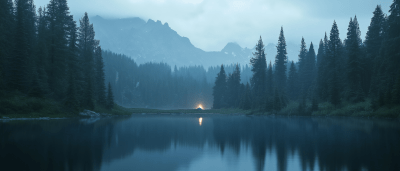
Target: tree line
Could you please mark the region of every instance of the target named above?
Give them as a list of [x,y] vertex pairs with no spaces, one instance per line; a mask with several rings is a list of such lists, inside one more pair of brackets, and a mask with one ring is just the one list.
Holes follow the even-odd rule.
[[[152,62],[141,64],[137,64],[134,59],[125,55],[114,53],[110,51],[103,51],[103,55],[105,66],[105,70],[106,82],[110,82],[114,93],[116,103],[126,107],[151,108],[197,108],[200,104],[206,108],[211,108],[213,104],[212,88],[212,84],[215,80],[215,74],[219,72],[221,66],[213,66],[206,69],[201,65],[176,67],[178,66],[171,66],[165,63],[156,63]],[[251,76],[251,68],[247,65],[242,67],[239,65],[231,64],[224,66],[228,74],[240,72],[241,83],[245,83],[249,81]],[[236,71],[238,66],[240,71]]]
[[47,6],[36,10],[33,0],[2,0],[0,3],[0,92],[3,98],[18,95],[39,98],[53,99],[63,104],[69,109],[74,111],[84,109],[94,110],[96,106],[110,109],[114,106],[112,90],[109,83],[107,94],[105,82],[104,66],[101,47],[99,45],[99,41],[94,39],[95,33],[91,24],[87,13],[79,20],[79,28],[69,11],[67,0],[51,0]]
[[110,82],[112,86],[116,103],[126,107],[151,108],[197,108],[200,104],[211,109],[212,103],[212,84],[209,84],[206,78],[207,73],[202,66],[180,67],[172,67],[165,63],[153,63],[151,62],[138,65],[133,59],[127,56],[107,51],[103,51],[103,55],[105,63],[106,82]]
[[[325,33],[324,38],[320,40],[318,49],[316,54],[312,41],[308,48],[304,38],[302,38],[297,63],[287,60],[286,43],[283,28],[281,28],[277,46],[277,53],[274,63],[267,63],[264,45],[261,37],[256,45],[256,49],[250,62],[253,73],[249,84],[240,83],[240,76],[237,72],[229,75],[226,74],[223,65],[217,75],[213,89],[214,100],[212,108],[226,108],[230,107],[246,109],[255,109],[269,112],[282,110],[290,101],[299,102],[299,113],[305,113],[318,110],[318,103],[328,102],[338,108],[344,101],[354,103],[362,102],[371,98],[372,108],[375,110],[381,107],[389,107],[400,104],[400,48],[400,1],[394,0],[387,15],[382,12],[381,6],[377,6],[374,12],[364,40],[362,40],[358,21],[356,16],[350,19],[345,40],[340,40],[338,26],[334,20],[329,36]],[[306,102],[311,102],[312,106],[306,109]],[[231,100],[238,97],[238,100]]]

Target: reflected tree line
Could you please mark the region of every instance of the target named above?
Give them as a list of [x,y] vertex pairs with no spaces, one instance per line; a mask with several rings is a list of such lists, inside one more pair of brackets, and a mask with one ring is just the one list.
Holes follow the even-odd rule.
[[[237,156],[241,155],[241,147],[248,147],[252,154],[256,170],[265,170],[267,163],[266,156],[270,153],[276,155],[278,170],[283,171],[288,170],[288,160],[296,153],[299,157],[302,170],[314,170],[317,163],[320,170],[363,170],[400,170],[400,164],[397,162],[400,158],[399,136],[400,130],[396,123],[386,121],[352,120],[351,122],[338,119],[312,118],[280,118],[233,116],[229,118],[223,117],[211,117],[203,116],[203,124],[199,126],[198,117],[188,116],[163,117],[157,116],[139,116],[123,120],[119,119],[103,120],[92,123],[77,120],[59,121],[43,121],[24,123],[13,122],[0,124],[0,163],[3,168],[11,168],[15,170],[100,170],[102,163],[107,163],[130,156],[138,150],[143,152],[158,152],[163,153],[173,148],[195,147],[203,150],[207,145],[218,149],[222,155],[228,151],[232,151]],[[154,169],[169,168],[179,168],[165,165],[186,165],[185,161],[176,160],[172,163],[154,164]],[[196,153],[188,160],[194,160],[200,153]]]

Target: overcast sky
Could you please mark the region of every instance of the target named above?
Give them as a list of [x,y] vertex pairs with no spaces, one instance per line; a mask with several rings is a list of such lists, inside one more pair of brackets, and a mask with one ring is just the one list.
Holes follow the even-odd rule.
[[[261,35],[265,44],[277,42],[281,25],[283,26],[287,42],[291,42],[299,44],[303,35],[308,45],[311,41],[318,44],[325,32],[329,32],[334,20],[338,23],[341,38],[345,39],[347,28],[350,18],[356,14],[359,21],[363,40],[370,22],[371,17],[376,5],[380,4],[386,14],[393,0],[70,0],[68,1],[71,12],[75,18],[80,18],[84,12],[88,12],[90,16],[100,15],[104,18],[116,18],[139,17],[147,21],[148,19],[159,20],[163,23],[167,22],[172,29],[176,31],[182,36],[188,37],[195,46],[206,51],[219,51],[229,42],[235,42],[244,47],[252,48],[257,42],[260,35]],[[50,0],[34,0],[37,7],[46,5]]]

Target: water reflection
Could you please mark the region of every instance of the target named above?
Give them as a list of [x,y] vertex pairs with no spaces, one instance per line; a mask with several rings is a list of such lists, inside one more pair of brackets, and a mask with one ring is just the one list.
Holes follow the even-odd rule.
[[165,170],[169,171],[192,170],[295,170],[400,170],[399,160],[400,156],[400,127],[398,121],[339,118],[285,118],[230,116],[215,116],[205,115],[200,117],[196,116],[134,116],[130,118],[106,118],[95,121],[73,120],[27,121],[0,123],[0,170],[150,170]]

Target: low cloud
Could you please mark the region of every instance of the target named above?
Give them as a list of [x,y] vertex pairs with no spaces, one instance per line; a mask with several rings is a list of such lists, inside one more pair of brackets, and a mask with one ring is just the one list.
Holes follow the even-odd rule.
[[[265,44],[270,43],[276,43],[279,35],[280,27],[284,27],[285,35],[288,42],[292,42],[300,44],[301,37],[304,37],[308,44],[312,41],[317,45],[325,32],[329,32],[334,19],[337,21],[342,39],[346,37],[347,26],[351,16],[357,15],[359,20],[363,38],[372,17],[372,13],[377,4],[382,4],[383,11],[387,13],[392,0],[339,0],[335,1],[321,0],[307,0],[303,1],[293,0],[182,0],[115,0],[111,1],[105,0],[68,0],[71,12],[76,18],[80,18],[84,12],[88,12],[92,16],[99,15],[106,18],[140,17],[146,20],[151,19],[166,22],[176,31],[182,36],[188,37],[195,46],[207,51],[219,51],[229,42],[236,42],[243,47],[253,48],[261,34]],[[48,0],[35,0],[36,6],[42,6],[48,3]]]

